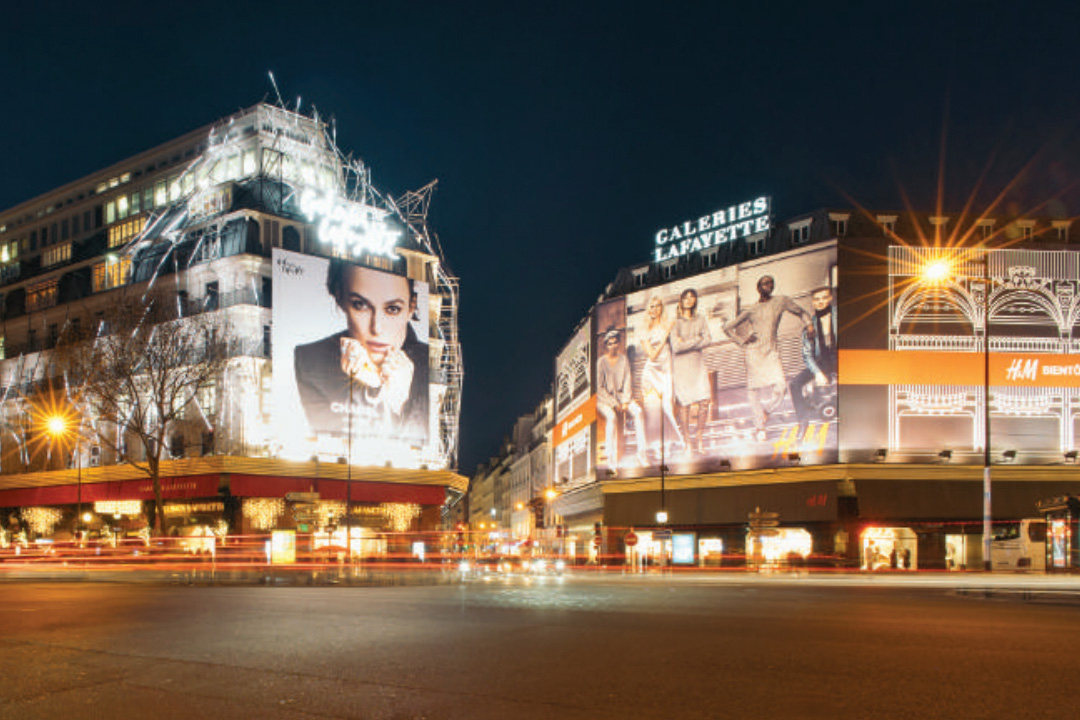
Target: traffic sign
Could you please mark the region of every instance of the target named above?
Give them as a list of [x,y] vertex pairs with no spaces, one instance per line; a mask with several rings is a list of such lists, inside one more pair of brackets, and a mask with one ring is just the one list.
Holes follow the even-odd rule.
[[638,542],[638,537],[633,531],[629,531],[624,538],[624,542],[627,547],[634,547]]

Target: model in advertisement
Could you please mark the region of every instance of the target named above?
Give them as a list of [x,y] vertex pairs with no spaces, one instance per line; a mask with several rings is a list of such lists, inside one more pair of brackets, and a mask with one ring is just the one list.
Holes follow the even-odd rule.
[[805,368],[793,378],[789,386],[799,426],[800,436],[814,419],[829,420],[829,415],[835,411],[835,387],[837,367],[837,312],[831,288],[826,286],[814,290],[811,295],[811,303],[813,311],[812,332],[810,327],[803,329],[801,347]]
[[[647,303],[647,321],[644,335],[641,340],[642,347],[645,353],[645,361],[642,373],[642,393],[644,402],[658,401],[661,407],[662,414],[660,426],[662,431],[665,418],[675,430],[678,445],[683,449],[687,445],[674,415],[673,400],[672,357],[670,337],[674,322],[665,318],[663,302],[658,295],[654,295]],[[650,439],[650,446],[662,454],[666,449],[661,447],[661,437]]]
[[632,397],[632,375],[629,362],[621,347],[621,332],[617,329],[612,329],[604,334],[605,354],[597,361],[597,410],[605,421],[605,451],[608,466],[614,468],[619,466],[619,451],[616,417],[629,415],[633,421],[639,465],[646,465],[644,423],[641,406]]
[[[711,390],[704,360],[703,351],[712,341],[705,317],[698,313],[698,292],[688,287],[681,294],[675,323],[671,335],[671,344],[674,352],[673,365],[673,381],[675,398],[679,404],[679,415],[682,434],[689,442],[691,451],[704,455],[704,433],[709,414]],[[696,432],[691,429],[691,414],[696,420]]]
[[758,302],[743,310],[733,319],[725,324],[723,330],[744,350],[747,373],[747,391],[758,441],[766,440],[766,425],[770,414],[777,411],[782,404],[787,391],[787,382],[778,349],[777,338],[779,324],[785,312],[798,316],[806,326],[806,332],[812,336],[815,332],[812,316],[792,299],[783,295],[774,295],[775,281],[771,275],[762,275],[756,285],[759,296]]
[[417,299],[413,281],[408,278],[332,259],[328,266],[326,288],[347,319],[347,329],[315,342],[295,347],[294,355],[295,375],[302,405],[314,433],[347,434],[417,440],[421,442],[426,438],[428,419],[428,346],[419,341],[410,323],[417,311]]

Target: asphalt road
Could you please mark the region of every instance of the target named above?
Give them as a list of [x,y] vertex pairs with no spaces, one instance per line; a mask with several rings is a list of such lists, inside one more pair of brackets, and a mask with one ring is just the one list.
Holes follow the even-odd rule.
[[947,584],[846,583],[741,576],[718,578],[519,578],[413,587],[220,587],[119,583],[10,582],[0,585],[0,718],[372,718],[565,719],[720,718],[1071,718],[1080,715],[1077,654],[1080,650],[1080,603],[1052,599],[1029,603],[1016,594],[963,595]]

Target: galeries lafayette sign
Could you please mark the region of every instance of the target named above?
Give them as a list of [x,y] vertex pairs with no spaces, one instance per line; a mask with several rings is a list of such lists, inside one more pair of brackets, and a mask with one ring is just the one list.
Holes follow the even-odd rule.
[[769,199],[765,196],[725,208],[693,220],[688,220],[678,225],[664,228],[657,232],[655,237],[654,262],[660,262],[767,231],[769,227],[770,205]]

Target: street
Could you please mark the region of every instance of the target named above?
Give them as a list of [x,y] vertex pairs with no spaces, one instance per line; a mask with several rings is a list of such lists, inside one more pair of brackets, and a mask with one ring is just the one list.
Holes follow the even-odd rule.
[[734,577],[514,577],[424,586],[378,587],[310,587],[192,586],[142,583],[8,581],[0,585],[4,604],[0,644],[0,717],[5,718],[432,718],[892,718],[1075,717],[1075,655],[1080,643],[1080,604],[1072,595],[1031,602],[1012,592],[958,591],[954,580],[824,579],[738,575]]

